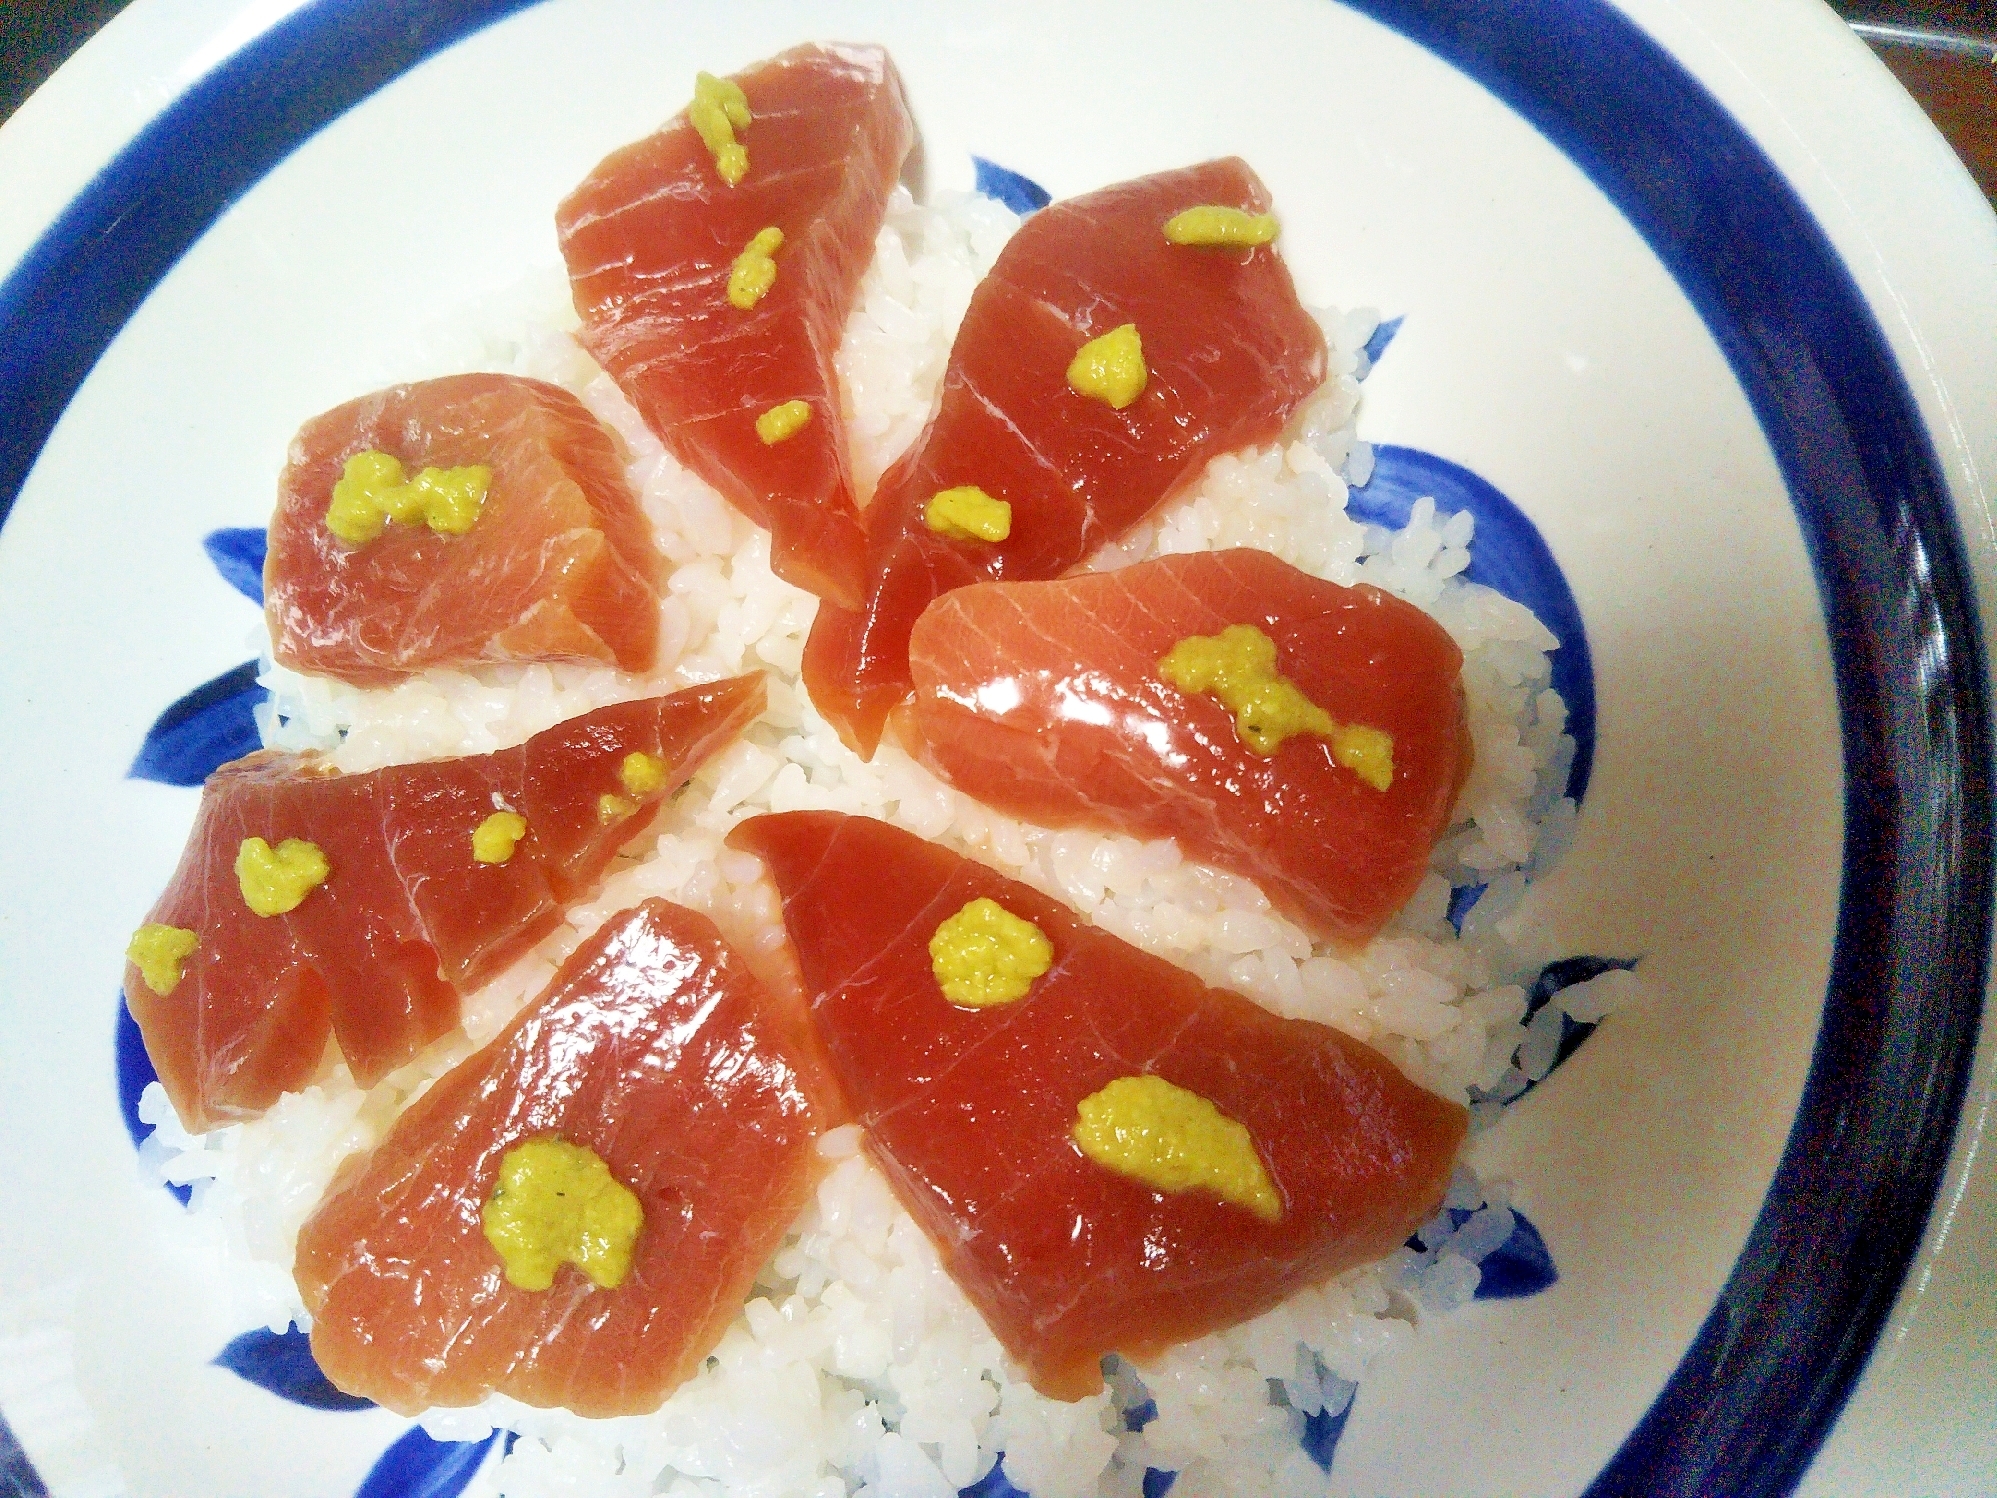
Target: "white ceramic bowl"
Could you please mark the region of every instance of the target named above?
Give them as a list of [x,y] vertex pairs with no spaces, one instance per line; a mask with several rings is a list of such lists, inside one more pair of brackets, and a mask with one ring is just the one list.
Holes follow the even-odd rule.
[[213,529],[261,525],[286,440],[303,417],[399,376],[430,325],[557,259],[551,209],[601,155],[677,110],[695,68],[728,71],[804,38],[881,39],[908,78],[931,185],[969,187],[975,151],[1065,194],[1219,153],[1246,155],[1284,209],[1285,249],[1306,296],[1405,319],[1368,390],[1362,433],[1474,469],[1532,518],[1572,587],[1593,653],[1598,736],[1577,844],[1528,910],[1549,950],[1642,955],[1643,995],[1479,1146],[1515,1180],[1561,1271],[1548,1294],[1469,1308],[1377,1372],[1338,1445],[1334,1493],[1984,1493],[1997,1466],[1997,1357],[1991,1356],[1997,1197],[1975,1149],[1993,1088],[1992,1043],[1976,1051],[1988,961],[1992,784],[1985,657],[1996,590],[1988,484],[1997,462],[1997,221],[1911,102],[1821,4],[1717,0],[1265,0],[1256,4],[743,4],[138,0],[0,132],[0,539],[0,1116],[11,1164],[0,1245],[1,1490],[325,1495],[398,1491],[376,1460],[406,1422],[288,1405],[210,1362],[233,1335],[211,1261],[174,1247],[172,1198],[138,1179],[121,1113],[114,1043],[119,950],[172,867],[195,795],[125,774],[157,714],[252,653],[257,613],[218,580],[199,543]]

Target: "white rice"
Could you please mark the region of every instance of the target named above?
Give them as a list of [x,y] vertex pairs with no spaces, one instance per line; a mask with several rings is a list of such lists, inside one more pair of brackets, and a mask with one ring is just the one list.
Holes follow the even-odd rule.
[[[196,1188],[188,1225],[227,1266],[246,1324],[308,1324],[289,1274],[296,1234],[342,1157],[377,1142],[414,1095],[494,1034],[602,920],[652,894],[706,911],[772,981],[791,981],[776,895],[753,858],[722,847],[729,827],[759,812],[821,807],[880,817],[970,854],[1063,900],[1096,924],[1284,1014],[1326,1023],[1377,1045],[1419,1082],[1460,1102],[1512,1096],[1551,1066],[1561,1013],[1596,1020],[1628,990],[1623,978],[1573,988],[1524,1025],[1526,955],[1507,946],[1509,912],[1567,842],[1575,808],[1562,794],[1573,749],[1546,655],[1556,642],[1528,610],[1461,578],[1474,537],[1469,514],[1439,520],[1427,500],[1391,535],[1346,516],[1347,484],[1370,473],[1372,454],[1355,427],[1372,312],[1325,313],[1332,377],[1281,444],[1215,459],[1194,489],[1089,564],[1104,569],[1171,552],[1252,544],[1337,583],[1372,582],[1429,610],[1462,646],[1476,766],[1428,879],[1387,932],[1356,956],[1314,945],[1245,879],[1186,861],[1173,843],[1038,829],[992,812],[940,782],[890,743],[868,764],[843,748],[794,680],[815,601],[769,572],[767,539],[665,453],[612,383],[577,347],[558,278],[540,277],[544,327],[507,343],[448,329],[440,362],[530,373],[574,388],[629,448],[629,472],[674,569],[661,606],[661,666],[647,676],[569,665],[440,670],[382,691],[300,676],[265,662],[264,738],[275,746],[324,748],[343,770],[494,750],[598,705],[755,669],[769,672],[769,712],[696,778],[643,858],[625,860],[551,938],[466,1003],[464,1028],[364,1094],[340,1064],[255,1122],[187,1137],[155,1084],[142,1101],[148,1170]],[[1297,1445],[1305,1416],[1342,1408],[1373,1359],[1476,1291],[1479,1261],[1510,1234],[1509,1191],[1460,1169],[1446,1205],[1473,1212],[1453,1233],[1445,1215],[1413,1250],[1302,1293],[1253,1322],[1178,1348],[1141,1371],[1113,1361],[1111,1387],[1094,1399],[1063,1405],[1035,1394],[948,1276],[846,1127],[820,1141],[831,1170],[705,1369],[650,1417],[597,1422],[505,1401],[424,1417],[434,1436],[463,1440],[505,1425],[523,1437],[470,1491],[523,1497],[562,1494],[947,1495],[983,1476],[1002,1451],[1009,1480],[1040,1498],[1099,1492],[1135,1498],[1146,1466],[1181,1472],[1174,1493],[1322,1493],[1326,1478]],[[990,199],[948,195],[926,208],[897,193],[838,360],[863,492],[922,428],[971,290],[1018,221]],[[1457,936],[1444,917],[1453,884],[1489,885]],[[1151,1398],[1159,1411],[1140,1433],[1125,1430],[1124,1412]]]

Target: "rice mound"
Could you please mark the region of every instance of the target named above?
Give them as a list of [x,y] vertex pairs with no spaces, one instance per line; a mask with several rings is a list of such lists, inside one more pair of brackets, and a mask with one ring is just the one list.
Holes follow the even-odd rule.
[[[1558,642],[1526,608],[1465,579],[1472,516],[1438,517],[1427,499],[1391,534],[1346,515],[1348,486],[1365,482],[1373,457],[1356,426],[1373,312],[1321,313],[1332,353],[1329,379],[1280,443],[1216,458],[1193,488],[1088,564],[1099,569],[1194,549],[1255,545],[1333,582],[1377,584],[1431,612],[1460,644],[1476,765],[1422,887],[1385,933],[1357,955],[1316,946],[1246,879],[1187,861],[1172,842],[1039,829],[992,812],[941,782],[891,743],[862,763],[819,716],[795,679],[816,601],[770,573],[767,538],[666,453],[611,381],[578,347],[560,278],[541,278],[536,332],[499,342],[469,326],[441,335],[438,367],[506,368],[569,386],[623,439],[631,478],[674,570],[661,603],[660,667],[648,676],[559,664],[431,672],[388,689],[362,690],[264,663],[266,743],[323,749],[341,770],[494,750],[596,706],[757,669],[768,672],[769,710],[666,812],[653,848],[628,859],[534,951],[466,1001],[463,1028],[364,1093],[339,1062],[255,1121],[189,1137],[155,1083],[142,1100],[144,1170],[195,1190],[185,1228],[226,1268],[246,1323],[309,1325],[289,1274],[297,1232],[345,1155],[374,1145],[423,1088],[497,1033],[584,937],[615,913],[655,894],[706,912],[770,982],[795,984],[775,892],[755,858],[722,846],[735,822],[765,812],[819,807],[879,817],[977,858],[1060,899],[1103,928],[1283,1014],[1328,1024],[1376,1045],[1418,1082],[1473,1109],[1473,1129],[1554,1064],[1562,1013],[1595,1020],[1624,994],[1623,974],[1567,990],[1524,1025],[1530,955],[1510,947],[1507,915],[1568,842],[1575,808],[1563,793],[1573,750],[1547,658]],[[1511,1234],[1509,1189],[1460,1166],[1442,1211],[1413,1249],[1298,1294],[1254,1321],[1179,1347],[1142,1370],[1112,1358],[1105,1392],[1072,1404],[1042,1398],[1006,1356],[846,1126],[820,1140],[829,1172],[706,1366],[654,1415],[596,1422],[503,1399],[422,1419],[438,1439],[472,1439],[504,1426],[521,1438],[469,1493],[944,1497],[984,1476],[1003,1452],[1006,1479],[1039,1498],[1092,1493],[1138,1498],[1147,1467],[1179,1472],[1175,1494],[1322,1494],[1327,1478],[1298,1444],[1307,1417],[1343,1410],[1372,1360],[1475,1294],[1480,1261]],[[1019,220],[989,198],[947,194],[925,207],[897,190],[837,359],[862,495],[922,429],[971,292]],[[1457,934],[1445,917],[1454,886],[1487,885]]]

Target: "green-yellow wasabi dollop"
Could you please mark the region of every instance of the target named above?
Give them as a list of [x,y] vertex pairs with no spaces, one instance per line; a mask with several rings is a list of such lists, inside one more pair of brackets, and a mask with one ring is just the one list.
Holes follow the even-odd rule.
[[491,469],[483,464],[442,469],[428,466],[406,483],[402,462],[391,454],[370,449],[347,458],[342,475],[334,484],[325,523],[333,535],[352,545],[363,545],[378,538],[389,521],[411,524],[424,523],[439,534],[466,534],[478,520],[491,482]]
[[754,425],[759,439],[766,445],[774,445],[789,438],[808,425],[812,414],[811,406],[803,400],[792,400],[771,407],[756,418]]
[[599,1288],[614,1289],[627,1277],[644,1214],[641,1203],[594,1151],[558,1138],[530,1140],[509,1150],[502,1160],[497,1183],[480,1212],[484,1234],[501,1259],[507,1281],[519,1290],[548,1290],[561,1263],[575,1263]]
[[773,225],[757,232],[734,261],[727,282],[726,297],[730,304],[744,311],[754,308],[776,283],[777,267],[773,257],[784,241],[782,230]]
[[129,942],[126,955],[139,970],[143,981],[159,997],[169,996],[181,980],[184,961],[197,946],[197,935],[194,931],[156,923],[147,923],[137,929]]
[[287,913],[297,908],[312,890],[325,881],[332,871],[322,850],[313,842],[292,838],[283,839],[274,849],[260,836],[242,840],[235,864],[240,890],[248,907],[257,915],[269,917]]
[[1151,1074],[1118,1078],[1080,1102],[1070,1136],[1086,1156],[1109,1169],[1162,1191],[1175,1193],[1202,1188],[1270,1223],[1281,1219],[1282,1205],[1248,1129],[1198,1094]]
[[471,836],[474,860],[487,864],[505,864],[512,857],[518,843],[527,833],[528,825],[524,817],[512,811],[500,810],[484,819]]
[[924,522],[931,531],[956,539],[995,542],[1005,540],[1010,534],[1011,508],[1008,502],[995,498],[977,486],[960,486],[939,491],[930,498],[924,509]]
[[1276,645],[1262,630],[1248,624],[1229,625],[1214,636],[1189,636],[1177,642],[1158,664],[1159,677],[1186,693],[1211,693],[1234,714],[1239,737],[1254,753],[1272,757],[1287,739],[1303,733],[1329,739],[1334,762],[1356,773],[1365,784],[1383,792],[1391,786],[1393,775],[1393,738],[1376,728],[1338,723],[1289,679],[1276,672]]
[[1273,214],[1252,213],[1239,208],[1220,205],[1200,205],[1183,210],[1166,221],[1163,233],[1169,243],[1184,246],[1227,246],[1250,247],[1270,244],[1279,234],[1279,224]]
[[979,897],[940,924],[929,942],[932,970],[946,998],[965,1007],[986,1007],[1013,1002],[1025,996],[1034,982],[1052,966],[1053,944],[1035,924],[1014,914],[991,898]]
[[736,131],[745,130],[753,120],[745,93],[736,82],[701,71],[697,73],[694,98],[688,109],[689,120],[714,159],[718,174],[728,186],[737,185],[747,173],[749,162],[746,149],[736,138]]
[[1140,336],[1134,322],[1118,327],[1084,344],[1074,357],[1067,371],[1067,382],[1077,393],[1099,400],[1119,410],[1131,405],[1146,388],[1148,377]]
[[633,751],[625,756],[620,765],[619,776],[621,784],[630,795],[640,797],[654,794],[665,787],[667,776],[667,767],[663,760],[641,751]]

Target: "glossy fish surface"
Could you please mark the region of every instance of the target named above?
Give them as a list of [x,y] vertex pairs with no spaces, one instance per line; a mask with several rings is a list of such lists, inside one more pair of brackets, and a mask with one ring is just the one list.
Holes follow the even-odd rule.
[[[737,1312],[758,1271],[804,1204],[823,1168],[813,1143],[825,1124],[825,1088],[804,1015],[765,991],[704,915],[655,899],[609,919],[495,1040],[440,1080],[406,1111],[371,1155],[350,1160],[299,1237],[295,1276],[312,1318],[313,1357],[335,1385],[403,1413],[476,1403],[491,1392],[599,1418],[651,1411],[699,1365]],[[644,1209],[627,1277],[607,1289],[566,1263],[545,1291],[513,1286],[480,1221],[506,1152],[523,1142],[554,1138],[593,1151]]]
[[[340,406],[306,423],[293,441],[270,528],[265,574],[266,613],[276,661],[365,686],[385,685],[427,668],[511,661],[578,661],[648,671],[656,658],[661,560],[611,435],[574,396],[551,383],[483,372],[395,386]],[[391,523],[374,539],[355,545],[332,533],[326,522],[332,494],[349,458],[370,450],[395,457],[411,479],[425,468],[487,467],[491,482],[476,520],[464,534],[441,533],[424,524]]]
[[[611,374],[670,451],[772,536],[772,567],[784,579],[844,605],[858,602],[865,549],[833,360],[914,132],[894,63],[878,46],[797,47],[734,76],[753,118],[739,133],[748,169],[732,187],[684,111],[656,134],[610,154],[559,207],[556,222],[587,349]],[[750,308],[731,303],[727,290],[736,260],[768,228],[782,232],[771,285]],[[780,441],[766,442],[755,429],[758,416],[795,400],[809,406],[809,421]]]
[[[853,748],[871,756],[887,715],[909,692],[909,630],[932,600],[972,582],[1056,578],[1137,523],[1221,453],[1273,437],[1325,377],[1323,332],[1298,301],[1288,269],[1274,248],[1171,245],[1162,226],[1180,210],[1203,203],[1267,212],[1270,194],[1245,162],[1230,158],[1122,183],[1052,205],[1027,218],[975,292],[953,346],[936,414],[918,441],[883,477],[869,509],[866,599],[857,609],[820,608],[805,650],[804,677],[814,703]],[[1127,324],[1136,327],[1147,375],[1142,393],[1121,409],[1071,388],[1067,371],[1083,345]],[[956,539],[928,527],[925,507],[938,492],[972,485],[1011,507],[1009,535],[997,542]]]
[[[1083,923],[1060,904],[977,863],[883,823],[824,811],[756,817],[735,829],[730,842],[764,858],[777,885],[829,1066],[898,1196],[939,1249],[945,1266],[1044,1394],[1076,1399],[1101,1386],[1100,1357],[1113,1350],[1138,1360],[1264,1311],[1295,1290],[1392,1251],[1441,1199],[1468,1122],[1465,1110],[1413,1085],[1381,1054],[1330,1028],[1280,1017]],[[1281,1209],[1273,1221],[1204,1189],[1160,1190],[1087,1157],[1072,1137],[1080,1104],[1113,1081],[1155,1076],[1204,1099],[1247,1130]],[[945,999],[928,946],[936,927],[980,897],[1037,926],[1051,944],[1052,964],[1017,1002],[967,1009]]]
[[[137,967],[127,963],[124,992],[154,1065],[185,1126],[196,1131],[257,1114],[313,1078],[332,1038],[360,1086],[368,1087],[459,1023],[459,995],[496,974],[553,928],[563,906],[591,889],[618,850],[647,827],[661,802],[763,710],[763,678],[750,676],[593,710],[497,753],[340,775],[309,754],[262,752],[225,766],[209,779],[178,869],[146,921],[195,933],[196,945],[168,994],[155,993]],[[288,913],[263,916],[249,908],[236,869],[240,846],[251,837],[309,842],[322,852],[330,873]],[[526,832],[505,862],[480,862],[472,835],[500,807],[524,818]],[[624,760],[636,752],[653,758],[662,771],[656,789],[634,794],[620,777]]]
[[[910,638],[915,696],[903,722],[915,752],[957,787],[1003,812],[1046,826],[1078,825],[1176,841],[1187,855],[1249,877],[1314,936],[1354,948],[1370,939],[1413,894],[1471,763],[1461,684],[1462,653],[1442,627],[1414,606],[1370,586],[1347,588],[1311,576],[1262,551],[1242,549],[1185,554],[1051,582],[983,584],[951,592],[926,611]],[[1166,679],[1159,662],[1180,640],[1237,625],[1257,627],[1276,644],[1278,670],[1335,720],[1384,732],[1392,741],[1392,778],[1384,790],[1335,760],[1332,741],[1309,733],[1286,738],[1272,755],[1255,752],[1215,694],[1187,692]]]

